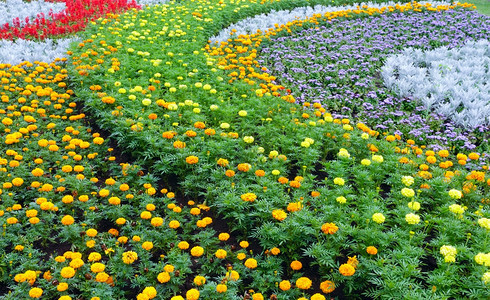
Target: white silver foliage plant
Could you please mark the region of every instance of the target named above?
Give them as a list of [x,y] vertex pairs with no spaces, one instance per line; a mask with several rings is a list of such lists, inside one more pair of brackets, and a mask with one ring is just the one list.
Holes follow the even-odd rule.
[[80,40],[74,36],[73,38],[59,39],[54,40],[52,39],[47,39],[41,42],[18,39],[14,41],[0,40],[0,63],[12,64],[13,65],[26,61],[32,62],[37,61],[51,62],[58,58],[62,58],[67,56],[66,53],[71,43]]
[[399,54],[388,56],[381,70],[381,74],[385,85],[401,97],[411,97],[422,102],[426,108],[451,118],[456,124],[468,128],[474,128],[480,125],[490,125],[490,40],[480,40],[469,42],[459,48],[450,49],[443,47],[428,51],[410,48],[405,49]]
[[[256,33],[258,30],[265,31],[269,29],[274,28],[274,24],[285,24],[292,21],[305,19],[314,15],[315,14],[324,14],[328,12],[333,12],[341,10],[354,10],[365,5],[375,8],[379,8],[389,6],[394,6],[398,4],[404,4],[399,2],[374,3],[370,2],[361,2],[361,3],[343,6],[326,6],[320,5],[295,8],[291,10],[287,10],[277,11],[273,10],[268,13],[258,15],[244,19],[222,30],[215,36],[210,38],[211,43],[225,41],[230,38],[230,33],[234,28],[236,31],[235,35],[248,34]],[[436,1],[423,1],[419,3],[423,5],[429,2],[433,6],[444,5],[448,5],[452,2]]]
[[0,26],[8,23],[12,25],[14,19],[19,18],[21,26],[25,25],[25,19],[28,18],[31,20],[36,18],[38,14],[43,13],[47,19],[51,10],[54,13],[58,13],[66,9],[66,5],[63,3],[57,3],[47,2],[40,0],[34,0],[30,2],[25,2],[22,0],[7,0],[4,2],[0,2]]

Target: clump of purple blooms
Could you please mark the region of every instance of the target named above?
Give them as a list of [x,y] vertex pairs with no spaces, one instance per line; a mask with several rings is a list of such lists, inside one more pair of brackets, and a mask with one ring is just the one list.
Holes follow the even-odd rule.
[[384,86],[380,71],[385,59],[389,55],[398,53],[408,47],[430,50],[445,46],[449,49],[462,46],[467,42],[487,38],[490,34],[490,18],[473,11],[458,9],[448,11],[391,13],[350,19],[326,21],[320,26],[300,30],[290,35],[280,34],[271,38],[270,42],[264,42],[258,59],[273,75],[278,77],[277,82],[293,90],[293,94],[298,101],[319,102],[336,117],[349,117],[359,120],[380,131],[402,135],[406,139],[414,139],[419,144],[424,144],[436,150],[451,147],[457,150],[478,150],[484,152],[488,151],[489,126],[481,126],[471,129],[460,128],[446,116],[426,110],[422,104],[411,97],[398,97]]

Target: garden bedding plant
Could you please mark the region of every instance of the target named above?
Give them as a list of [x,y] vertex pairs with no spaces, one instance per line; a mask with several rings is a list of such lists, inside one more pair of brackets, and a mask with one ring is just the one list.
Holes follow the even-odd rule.
[[[467,117],[463,123],[451,120],[450,114],[442,114],[442,109],[431,110],[421,101],[419,92],[421,88],[413,88],[399,96],[393,94],[385,85],[381,77],[380,68],[389,54],[401,52],[404,47],[414,47],[423,51],[443,52],[437,47],[446,46],[450,49],[461,46],[467,42],[487,38],[490,27],[489,18],[473,11],[430,13],[387,14],[368,18],[341,21],[333,20],[331,24],[305,30],[289,35],[273,38],[262,46],[258,59],[259,63],[277,77],[279,84],[292,87],[292,94],[300,101],[320,102],[326,109],[336,112],[337,117],[352,116],[382,132],[394,132],[408,139],[413,139],[418,143],[438,150],[449,146],[456,151],[478,149],[479,153],[488,151],[488,126],[485,115],[478,115],[469,127]],[[486,94],[484,80],[476,87]],[[432,83],[425,81],[418,81],[423,87],[430,87]],[[413,74],[409,81],[413,85],[419,76]],[[467,84],[461,89],[467,89],[474,84]],[[450,102],[457,102],[449,96]],[[477,104],[471,106],[477,108]]]
[[[11,25],[9,20],[4,24],[0,24],[0,39],[14,40],[17,39],[28,39],[43,40],[50,37],[56,37],[57,38],[69,35],[84,29],[88,22],[104,16],[108,13],[119,13],[131,8],[135,8],[139,7],[134,1],[118,0],[105,1],[99,0],[75,0],[71,1],[65,1],[66,9],[59,12],[50,12],[47,14],[39,14],[32,18],[27,17],[20,20],[13,20]],[[8,6],[10,2],[6,2]]]
[[[211,175],[215,184],[208,186],[207,204],[235,219],[231,224],[239,223],[229,242],[226,234],[218,235],[211,227],[214,221],[200,216],[207,206],[195,207],[195,203],[174,199],[175,195],[164,190],[165,198],[157,197],[152,176],[140,177],[139,169],[124,167],[122,175],[110,156],[89,164],[95,170],[111,169],[116,171],[101,173],[98,185],[77,187],[86,194],[93,209],[87,216],[75,215],[70,206],[82,213],[85,197],[73,201],[81,207],[72,206],[69,195],[52,195],[60,218],[64,213],[76,217],[77,223],[64,216],[58,220],[65,228],[58,238],[71,239],[74,249],[45,262],[43,279],[35,272],[33,264],[18,266],[14,274],[21,283],[12,284],[15,293],[50,296],[87,294],[110,297],[167,298],[177,294],[192,298],[232,299],[248,293],[256,300],[273,293],[280,299],[298,298],[304,291],[308,294],[334,292],[340,297],[361,295],[363,288],[369,289],[364,294],[372,297],[409,295],[415,298],[425,296],[466,295],[477,298],[484,294],[487,266],[486,244],[481,243],[489,233],[486,206],[477,207],[488,190],[484,171],[470,172],[457,166],[450,168],[449,152],[427,152],[418,157],[376,137],[378,133],[361,124],[333,118],[316,104],[299,106],[272,96],[277,87],[270,85],[271,95],[253,90],[252,94],[237,82],[230,86],[247,91],[235,99],[215,99],[222,95],[204,84],[193,86],[208,92],[198,100],[189,93],[181,103],[163,102],[147,96],[154,88],[133,87],[132,95],[145,91],[145,97],[135,104],[143,117],[136,122],[126,120],[134,138],[157,127],[146,128],[147,120],[169,119],[163,124],[174,129],[157,132],[181,153],[181,167],[188,171],[184,184],[190,192],[205,181],[193,174]],[[256,114],[264,124],[275,124],[293,140],[277,139],[277,151],[258,147],[265,137],[253,133]],[[86,142],[64,136],[59,144],[83,155],[80,164],[87,168],[74,170],[91,176],[85,163]],[[107,86],[93,84],[87,87],[108,105],[121,99],[103,94]],[[85,141],[95,138],[67,128],[60,117],[58,126],[45,125],[52,130],[63,130]],[[131,112],[131,103],[116,103],[126,107],[112,109],[111,116],[127,117]],[[227,116],[226,101],[248,101],[247,105]],[[5,219],[24,214],[13,201],[5,212]],[[43,168],[28,170],[32,176],[50,182]],[[118,60],[111,60],[112,75],[125,68]],[[191,120],[189,128],[180,128],[181,124],[196,115],[211,119]],[[480,161],[476,152],[466,157],[458,155],[459,160]],[[62,94],[64,84],[45,82]],[[37,145],[54,149],[50,137]],[[469,277],[466,287],[459,286],[459,275]],[[314,242],[308,249],[296,241],[303,239]],[[124,86],[118,79],[112,88],[119,93]],[[206,100],[207,95],[215,95],[206,106],[195,104]],[[443,230],[466,233],[462,236],[446,235]],[[38,132],[61,138],[59,131],[45,132]],[[29,72],[35,72],[44,80],[41,69],[30,68]],[[189,77],[197,78],[202,70],[196,68]],[[438,168],[434,162],[447,164],[450,169]],[[21,244],[16,253],[29,254]],[[436,207],[441,210],[438,216],[429,213]],[[15,192],[20,180],[11,180]],[[113,51],[106,43],[104,56]],[[12,227],[24,224],[10,219]],[[44,100],[42,109],[53,110]],[[86,154],[87,159],[96,159],[101,156]],[[246,238],[252,243],[239,242],[238,237]],[[314,294],[311,299],[324,299],[322,295]],[[381,280],[371,277],[370,272],[378,274]],[[41,112],[23,109],[25,114]],[[85,40],[84,44],[93,45],[95,41]],[[169,73],[161,71],[159,79]],[[260,111],[266,99],[269,104]],[[164,115],[154,108],[166,110]],[[30,286],[33,276],[36,287]],[[357,285],[360,281],[366,282],[366,286]],[[406,285],[413,287],[407,294]],[[394,285],[394,280],[406,284]],[[151,64],[164,65],[156,60]],[[51,92],[47,97],[58,97]],[[337,248],[330,247],[334,240]],[[29,74],[14,75],[21,78]]]

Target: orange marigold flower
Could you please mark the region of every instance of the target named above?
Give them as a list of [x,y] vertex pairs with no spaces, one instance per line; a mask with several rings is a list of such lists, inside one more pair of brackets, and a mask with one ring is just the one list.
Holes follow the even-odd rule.
[[376,255],[378,251],[376,247],[372,246],[368,246],[366,250],[367,253],[371,255]]
[[204,129],[206,127],[204,122],[202,122],[198,121],[200,122],[195,122],[194,125],[194,127],[200,129]]
[[316,191],[312,191],[311,194],[312,197],[319,197],[320,196],[320,192]]
[[209,136],[215,135],[215,133],[216,133],[214,129],[211,129],[209,128],[205,130],[204,133]]
[[290,186],[294,188],[298,188],[301,187],[301,183],[299,181],[293,180],[294,181],[290,181],[289,184]]
[[280,249],[276,247],[275,247],[270,250],[270,251],[272,255],[276,255],[280,254]]
[[290,181],[285,177],[279,177],[278,180],[279,183],[284,184],[288,183]]
[[300,261],[294,260],[296,261],[292,261],[290,265],[291,269],[296,270],[300,270],[302,267],[302,263]]
[[335,223],[324,223],[321,227],[322,232],[326,234],[335,234],[338,230],[339,229],[336,225]]
[[235,176],[235,172],[232,170],[227,170],[225,173],[225,174],[227,177],[231,177]]
[[333,292],[335,289],[335,283],[331,281],[328,280],[326,281],[321,282],[320,287],[323,293],[327,294]]
[[354,275],[355,271],[355,269],[352,265],[348,264],[342,264],[339,268],[339,272],[344,276],[350,276]]
[[251,166],[250,164],[246,163],[240,163],[242,164],[238,164],[237,169],[240,171],[244,172],[248,172],[250,170]]
[[470,158],[472,160],[478,160],[480,156],[479,154],[473,152],[469,154],[468,153],[468,158]]
[[194,164],[198,163],[199,159],[197,156],[190,156],[186,157],[186,163],[190,164]]
[[162,137],[168,139],[172,139],[176,134],[175,132],[171,131],[167,131],[162,133]]
[[256,176],[261,177],[265,176],[265,171],[263,170],[256,170],[255,173]]
[[184,134],[189,137],[194,137],[198,134],[196,132],[192,130],[189,130],[184,133]]

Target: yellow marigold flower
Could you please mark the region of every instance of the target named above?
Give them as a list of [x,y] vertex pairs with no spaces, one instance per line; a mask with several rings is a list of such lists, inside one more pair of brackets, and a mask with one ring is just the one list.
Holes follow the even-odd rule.
[[157,296],[157,292],[155,288],[151,286],[149,287],[145,287],[145,288],[142,292],[142,293],[147,295],[150,298],[148,299],[152,299],[156,297]]
[[75,274],[75,269],[71,267],[64,267],[63,269],[62,267],[61,273],[60,273],[63,278],[72,278]]
[[68,283],[64,282],[60,282],[57,286],[57,291],[62,292],[67,290],[69,286]]
[[264,300],[264,298],[262,294],[260,293],[254,293],[252,296],[252,300]]
[[138,259],[138,256],[136,252],[131,251],[127,251],[122,254],[122,259],[125,264],[131,264]]
[[21,186],[24,182],[25,181],[21,178],[17,178],[19,177],[15,178],[12,180],[12,184],[17,187]]
[[373,213],[372,220],[375,222],[379,224],[383,223],[385,220],[385,218],[383,214],[381,213],[375,213],[374,215]]
[[483,265],[487,267],[490,267],[490,253],[478,253],[474,258],[475,262],[476,262],[481,265]]
[[141,218],[146,220],[151,218],[152,216],[151,212],[147,211],[143,211],[140,215]]
[[176,229],[180,227],[180,223],[176,220],[173,220],[169,222],[169,227],[173,229]]
[[36,217],[38,213],[38,211],[34,209],[31,209],[26,211],[26,216],[29,217]]
[[244,264],[247,268],[251,269],[255,269],[257,266],[257,261],[255,259],[251,258],[250,258],[246,260]]
[[75,220],[74,219],[73,217],[69,215],[66,215],[62,218],[61,223],[64,225],[69,225],[73,224]]
[[417,215],[412,213],[410,213],[405,216],[405,219],[408,224],[414,225],[419,223],[420,221],[420,216]]
[[162,219],[164,218],[159,217],[155,217],[153,218],[152,218],[150,222],[151,222],[151,225],[155,227],[159,227],[159,226],[163,225],[164,220]]
[[70,262],[69,266],[75,269],[77,269],[83,266],[84,264],[83,260],[79,258],[76,258],[74,259]]
[[490,284],[490,272],[485,272],[482,277],[482,280],[486,286],[489,282]]
[[414,197],[415,193],[413,189],[408,188],[404,188],[401,190],[401,194],[404,196],[409,198]]
[[334,184],[342,186],[345,184],[345,180],[341,178],[338,177],[334,179]]
[[377,163],[382,163],[384,160],[383,156],[379,155],[372,155],[372,161],[373,161]]
[[173,265],[169,264],[168,264],[164,266],[164,271],[169,273],[174,272],[175,268]]
[[158,282],[162,283],[166,283],[166,282],[170,281],[171,278],[169,273],[167,272],[162,272],[158,274],[157,278]]
[[457,252],[457,249],[455,247],[448,245],[442,245],[440,249],[440,253],[444,256],[456,256]]
[[65,262],[66,258],[63,256],[56,256],[55,259],[56,262],[61,262],[59,263]]
[[376,255],[378,251],[376,247],[372,246],[368,246],[366,250],[367,253],[371,255]]
[[97,273],[95,280],[98,282],[105,282],[109,279],[109,275],[105,272],[99,272],[101,273]]
[[141,246],[142,246],[142,248],[149,251],[150,250],[153,248],[153,243],[150,241],[147,241],[143,242]]
[[186,292],[186,300],[195,300],[199,299],[200,295],[200,294],[199,290],[195,289],[191,289]]
[[335,234],[338,230],[339,229],[336,225],[335,223],[324,223],[321,227],[322,232],[326,234]]
[[244,193],[246,194],[242,194],[241,197],[242,200],[248,202],[252,202],[256,200],[257,196],[253,193]]
[[227,233],[220,233],[218,237],[219,240],[222,241],[227,241],[229,239],[230,235]]
[[195,257],[199,257],[203,255],[204,254],[204,250],[203,248],[199,246],[194,246],[196,247],[191,248],[191,255]]
[[324,296],[319,293],[316,293],[311,296],[311,300],[326,300],[325,296]]
[[246,254],[244,253],[238,253],[237,255],[237,259],[242,260],[246,258]]
[[275,247],[270,250],[271,254],[276,256],[277,255],[281,253],[279,252],[281,252],[279,248]]
[[309,278],[305,277],[301,277],[296,280],[296,287],[300,289],[305,290],[310,288],[312,284],[312,282]]
[[199,275],[195,277],[193,281],[195,285],[196,284],[198,286],[204,285],[206,281],[206,278],[202,276],[199,276]]
[[36,169],[33,169],[31,173],[32,173],[33,176],[38,177],[42,176],[44,173],[44,171],[43,170],[39,168],[34,168]]
[[464,213],[465,209],[465,208],[458,204],[453,204],[449,206],[449,210],[453,213],[458,215],[462,215]]
[[232,281],[237,281],[240,277],[239,273],[236,271],[235,270],[231,270],[231,272],[227,272],[226,274],[226,278],[227,278]]
[[344,276],[350,276],[354,275],[355,271],[355,269],[352,265],[345,263],[347,264],[342,264],[339,268],[339,272]]
[[277,220],[282,221],[287,218],[287,213],[281,209],[275,209],[277,210],[273,210],[272,213],[273,218]]
[[454,263],[456,261],[455,256],[449,255],[448,255],[444,257],[445,262],[448,263]]
[[323,293],[328,294],[334,291],[336,286],[334,282],[328,280],[320,283],[320,289],[321,289]]
[[218,284],[216,287],[217,292],[219,293],[223,293],[227,291],[227,286],[224,284]]
[[284,280],[279,283],[279,287],[282,291],[286,291],[290,289],[291,288],[291,284],[288,280]]
[[483,228],[490,229],[490,219],[486,218],[481,218],[478,220],[478,224]]
[[448,193],[451,198],[456,199],[461,199],[462,197],[462,192],[458,190],[455,189],[451,189]]
[[249,243],[246,241],[242,241],[238,244],[243,248],[245,248],[249,247]]
[[90,237],[95,237],[98,233],[96,229],[91,228],[86,231],[86,235]]
[[226,258],[227,254],[227,252],[226,251],[222,249],[218,249],[215,253],[215,256],[220,259],[222,259]]
[[105,265],[101,263],[95,263],[91,265],[91,271],[95,273],[99,273],[104,271],[105,269]]
[[99,192],[99,196],[103,197],[107,197],[110,193],[110,191],[106,189],[101,189]]
[[353,266],[355,269],[359,263],[358,259],[357,261],[357,256],[352,256],[354,257],[348,257],[347,265],[348,264],[349,264]]
[[411,209],[415,211],[418,211],[420,208],[420,203],[416,201],[412,201],[408,203],[408,207]]
[[101,260],[101,256],[100,254],[96,252],[93,252],[89,254],[88,259],[89,262],[96,262]]
[[40,288],[34,287],[29,290],[29,296],[32,298],[40,298],[42,296],[43,292],[44,291]]
[[177,246],[178,246],[179,249],[184,250],[188,249],[189,247],[189,243],[185,241],[180,241],[182,242],[179,242]]

